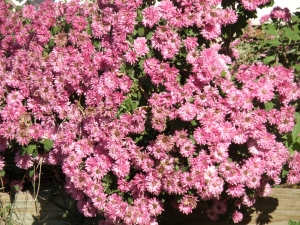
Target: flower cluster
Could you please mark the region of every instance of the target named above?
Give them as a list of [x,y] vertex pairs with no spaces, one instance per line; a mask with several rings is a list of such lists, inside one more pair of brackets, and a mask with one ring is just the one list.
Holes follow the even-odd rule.
[[[292,103],[300,98],[299,84],[295,82],[293,71],[280,65],[271,67],[260,63],[239,66],[238,70],[230,66],[233,60],[227,55],[222,53],[222,45],[213,41],[221,35],[221,28],[235,23],[238,17],[234,10],[217,8],[221,1],[176,1],[164,0],[155,5],[148,5],[140,0],[116,1],[99,0],[97,4],[88,2],[80,4],[76,1],[65,3],[44,2],[38,8],[28,5],[19,10],[9,10],[6,4],[0,1],[0,100],[1,104],[0,143],[0,172],[6,166],[5,156],[13,153],[16,166],[22,169],[29,169],[39,161],[54,165],[60,165],[66,177],[65,189],[77,202],[78,209],[87,217],[102,215],[107,219],[98,224],[158,224],[156,219],[163,211],[163,196],[177,196],[179,210],[185,214],[191,213],[199,201],[209,201],[213,204],[207,211],[208,217],[216,221],[220,215],[228,213],[234,222],[242,221],[243,216],[239,208],[253,206],[257,197],[269,195],[271,186],[281,183],[280,174],[282,168],[289,159],[289,151],[278,138],[293,131],[295,108]],[[240,2],[247,10],[253,10],[268,1],[245,1]],[[297,165],[299,158],[296,153],[290,163],[292,170],[299,173]],[[294,183],[299,181],[299,175],[295,178],[291,175],[287,178]],[[18,181],[10,181],[13,186]]]
[[289,9],[287,8],[282,8],[278,6],[276,7],[274,7],[270,13],[265,15],[260,18],[260,23],[263,24],[270,19],[279,20],[281,20],[285,22],[289,22],[291,19],[291,13]]

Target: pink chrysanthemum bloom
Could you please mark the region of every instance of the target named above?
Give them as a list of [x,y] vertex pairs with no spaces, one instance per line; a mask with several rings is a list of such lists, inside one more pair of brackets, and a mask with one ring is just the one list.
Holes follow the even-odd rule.
[[188,135],[186,130],[176,130],[175,132],[174,139],[176,143],[177,148],[178,147],[183,146],[188,139]]
[[155,216],[160,215],[163,211],[164,210],[162,206],[162,202],[156,199],[157,198],[153,198],[149,200],[149,202],[148,207],[147,207],[150,213],[150,214]]
[[268,183],[263,183],[259,188],[258,192],[258,196],[262,197],[266,197],[270,195],[271,191],[271,185]]
[[19,152],[17,152],[15,156],[14,161],[19,168],[26,169],[31,168],[29,167],[33,166],[32,157],[30,156],[26,153],[25,155],[21,156]]
[[288,183],[295,184],[299,182],[300,180],[300,153],[296,151],[295,152],[292,156],[292,158],[290,162],[289,161],[289,166],[290,170],[288,175],[287,177]]
[[230,185],[229,183],[228,190],[227,188],[226,193],[234,198],[240,197],[244,195],[245,193],[244,185],[240,184],[236,185]]
[[194,104],[190,103],[186,103],[182,105],[178,110],[178,114],[179,118],[183,120],[184,121],[189,121],[193,120],[196,115],[198,110],[197,111],[197,107]]
[[181,155],[183,155],[185,157],[190,157],[194,154],[196,146],[189,140],[186,140],[184,144],[181,146],[180,151]]
[[161,190],[161,182],[156,175],[152,174],[149,174],[146,178],[146,187],[149,192],[155,195],[159,195],[159,194]]
[[232,219],[234,223],[238,223],[238,222],[242,221],[243,217],[243,214],[242,213],[237,211],[236,209],[232,215]]
[[144,26],[153,27],[159,21],[161,16],[157,7],[153,6],[151,6],[149,7],[144,9],[142,13],[143,17],[143,18],[142,22]]
[[25,5],[22,7],[22,11],[23,17],[30,19],[34,19],[35,17],[36,12],[35,7],[34,5]]
[[242,198],[242,204],[248,207],[250,207],[254,205],[256,201],[256,199],[248,196],[246,193]]
[[131,64],[134,64],[137,60],[137,54],[136,52],[132,50],[128,50],[125,55],[124,57],[127,62]]
[[134,40],[134,46],[133,44],[136,53],[138,57],[146,55],[148,53],[149,49],[146,43],[147,41],[148,40],[144,37],[139,37]]
[[273,8],[270,14],[270,17],[273,19],[281,19],[286,22],[290,21],[291,19],[291,13],[289,9],[287,8],[282,8],[278,6]]
[[192,195],[184,195],[184,196],[181,201],[179,205],[179,210],[183,213],[187,215],[191,213],[194,208],[196,208],[198,200],[198,198],[196,196]]
[[197,41],[197,37],[187,37],[184,42],[184,45],[187,50],[187,51],[191,51],[195,49],[198,45]]
[[216,23],[217,24],[206,24],[202,30],[200,31],[202,32],[200,32],[203,37],[208,40],[211,40],[220,36],[221,32],[221,28],[220,24]]
[[2,171],[5,165],[5,162],[3,157],[1,155],[0,158],[0,171]]
[[238,18],[237,14],[236,14],[235,10],[229,9],[224,9],[222,12],[221,16],[221,20],[225,25],[228,24],[232,24],[236,23],[236,22]]
[[271,18],[270,15],[271,14],[265,14],[267,15],[263,15],[260,19],[260,21],[259,19],[260,24],[264,24],[266,22]]
[[241,2],[245,9],[252,11],[256,10],[258,6],[268,3],[271,0],[241,0]]
[[296,184],[300,182],[300,174],[298,170],[290,170],[288,175],[287,178],[287,182],[290,184]]

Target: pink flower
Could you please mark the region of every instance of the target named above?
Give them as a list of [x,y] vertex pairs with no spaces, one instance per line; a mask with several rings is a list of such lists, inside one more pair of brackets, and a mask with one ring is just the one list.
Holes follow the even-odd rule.
[[265,14],[267,15],[263,15],[260,19],[260,21],[259,19],[260,24],[264,24],[266,22],[271,18],[270,15],[271,14]]
[[5,165],[5,162],[3,157],[1,155],[0,158],[0,171],[2,171]]
[[82,31],[88,24],[85,18],[81,16],[76,16],[71,18],[73,19],[70,21],[74,29],[76,29],[78,31]]
[[271,187],[272,186],[268,183],[262,183],[260,187],[259,186],[258,196],[265,197],[269,196],[272,190]]
[[125,55],[125,57],[124,55],[125,59],[128,63],[133,64],[137,61],[137,54],[136,52],[132,50],[128,50]]
[[258,6],[265,4],[270,1],[268,0],[242,0],[241,2],[245,8],[246,9],[252,11],[256,10]]
[[232,215],[232,219],[234,223],[238,223],[238,222],[242,221],[243,217],[243,214],[242,213],[237,211],[236,209]]
[[278,6],[273,8],[270,14],[270,17],[273,19],[281,19],[286,22],[289,22],[291,18],[291,13],[289,9],[287,8],[282,8]]
[[144,9],[142,13],[143,17],[142,24],[143,22],[143,25],[150,27],[150,28],[154,26],[159,20],[161,16],[159,12],[157,7],[153,6],[151,6],[149,7]]
[[198,46],[197,39],[196,37],[187,37],[184,42],[185,47],[187,50],[188,51],[192,51]]
[[218,23],[214,24],[206,24],[203,29],[202,29],[200,33],[201,33],[201,34],[205,39],[210,40],[215,38],[219,36],[221,32],[221,28],[220,24],[216,24]]
[[181,146],[180,151],[181,155],[183,155],[185,157],[189,157],[193,156],[196,147],[195,146],[190,140],[186,140],[184,144]]
[[184,144],[187,140],[188,135],[186,130],[176,130],[175,133],[174,139],[176,143],[177,146],[179,147],[183,145],[184,145]]
[[33,164],[32,157],[26,153],[22,156],[21,154],[20,156],[20,152],[17,152],[15,156],[14,161],[19,168],[26,169],[27,169],[34,165]]
[[152,173],[150,174],[146,177],[146,187],[149,192],[155,195],[159,195],[159,194],[161,190],[161,182],[155,174]]
[[243,196],[245,193],[244,185],[240,184],[236,185],[230,185],[229,183],[228,190],[227,188],[226,193],[229,193],[227,194],[235,198]]
[[145,37],[139,37],[134,40],[134,46],[133,44],[136,53],[138,57],[146,55],[148,53],[149,49],[146,44],[147,40]]
[[184,195],[180,202],[179,206],[179,210],[183,213],[187,215],[191,213],[194,208],[196,208],[198,200],[199,199],[195,196],[193,195]]
[[163,211],[162,205],[163,206],[161,201],[160,201],[155,198],[153,198],[149,200],[148,205],[148,209],[150,213],[150,214],[155,216],[160,215]]
[[128,176],[130,169],[130,162],[124,158],[121,157],[120,159],[116,160],[116,161],[112,169],[112,170],[116,175],[118,178],[122,178],[126,177],[127,174]]
[[242,198],[242,203],[248,207],[250,207],[254,205],[256,201],[256,199],[248,196],[246,193]]
[[227,24],[232,24],[236,23],[236,22],[238,18],[238,17],[235,11],[231,9],[225,9],[222,11],[221,18],[222,22],[226,25]]
[[179,118],[183,120],[184,121],[189,121],[193,120],[193,119],[196,115],[197,111],[198,112],[197,108],[194,104],[190,103],[186,103],[182,105],[178,110],[178,114]]

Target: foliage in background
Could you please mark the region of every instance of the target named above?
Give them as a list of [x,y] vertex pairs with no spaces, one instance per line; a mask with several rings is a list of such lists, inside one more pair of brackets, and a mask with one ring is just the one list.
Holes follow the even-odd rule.
[[296,222],[298,221],[289,220],[288,225],[300,225],[300,221]]

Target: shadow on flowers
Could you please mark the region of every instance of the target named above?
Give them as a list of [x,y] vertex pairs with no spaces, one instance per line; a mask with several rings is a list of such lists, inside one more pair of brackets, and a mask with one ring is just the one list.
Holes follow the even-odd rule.
[[278,208],[279,202],[277,198],[269,197],[264,198],[259,198],[255,204],[250,208],[242,210],[243,212],[243,220],[238,223],[234,223],[228,218],[220,217],[218,221],[213,221],[209,219],[206,213],[208,206],[207,202],[199,202],[199,203],[196,209],[194,209],[192,213],[188,215],[184,215],[176,209],[172,207],[171,200],[170,202],[166,202],[165,209],[159,221],[159,225],[197,225],[201,223],[201,225],[218,225],[241,224],[239,225],[254,224],[260,225],[267,224],[271,224],[273,218],[271,214]]

